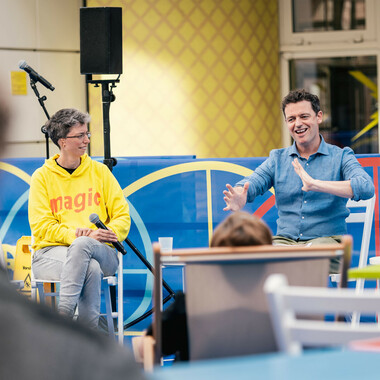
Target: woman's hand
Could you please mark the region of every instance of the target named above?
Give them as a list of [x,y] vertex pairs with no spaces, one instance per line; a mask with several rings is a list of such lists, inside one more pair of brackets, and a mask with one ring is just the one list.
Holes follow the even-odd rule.
[[108,229],[106,230],[102,229],[98,229],[94,230],[90,228],[77,228],[76,231],[76,237],[84,236],[88,236],[100,242],[117,242],[117,236],[112,230]]
[[77,228],[75,233],[76,237],[85,236],[89,236],[90,234],[93,230],[89,228]]
[[91,233],[87,236],[89,236],[94,239],[99,241],[100,242],[107,242],[111,243],[116,242],[118,241],[117,236],[112,230],[108,229],[106,230],[102,229],[98,229],[96,230],[91,230]]

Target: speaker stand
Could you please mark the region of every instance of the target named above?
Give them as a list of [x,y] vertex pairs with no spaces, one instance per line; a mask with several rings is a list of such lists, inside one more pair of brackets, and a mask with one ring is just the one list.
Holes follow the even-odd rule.
[[[103,121],[104,152],[104,158],[103,162],[109,169],[112,173],[113,166],[117,165],[117,160],[110,155],[110,128],[109,115],[110,105],[116,98],[112,91],[116,87],[116,83],[119,83],[120,74],[117,79],[109,80],[92,80],[92,74],[86,74],[86,82],[93,84],[97,87],[102,86]],[[127,237],[125,241],[137,256],[152,273],[154,274],[153,266],[149,263],[134,245]],[[124,330],[134,325],[149,316],[153,313],[153,308],[152,308],[139,317],[124,326]],[[170,294],[162,301],[165,303],[176,296],[174,292],[163,279],[163,285]],[[115,287],[111,287],[111,298],[113,311],[116,311],[116,294]]]
[[116,88],[116,83],[120,83],[119,79],[120,75],[116,79],[104,80],[101,79],[97,80],[92,80],[92,74],[86,74],[86,83],[90,83],[95,85],[95,87],[99,87],[101,85],[102,94],[103,116],[103,130],[104,152],[104,157],[103,162],[109,169],[112,173],[113,166],[116,166],[117,162],[116,158],[111,158],[110,147],[110,121],[109,114],[111,102],[115,101],[116,97],[113,93],[113,88]]

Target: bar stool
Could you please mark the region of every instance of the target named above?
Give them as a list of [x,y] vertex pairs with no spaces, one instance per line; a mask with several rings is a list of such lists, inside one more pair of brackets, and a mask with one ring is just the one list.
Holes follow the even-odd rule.
[[[361,268],[352,268],[348,270],[348,279],[352,279],[376,280],[377,284],[377,291],[380,292],[379,286],[380,276],[380,264],[376,264],[378,265],[369,265],[365,267]],[[380,257],[372,257],[370,260],[370,264],[380,263]],[[377,315],[376,317],[379,325],[380,325],[380,320]],[[378,259],[376,260],[371,260],[373,259]]]
[[380,286],[379,288],[380,282],[380,270],[379,271],[380,266],[380,256],[374,256],[369,259],[369,264],[371,265],[361,268],[353,268],[349,270],[349,272],[348,276],[350,277],[350,270],[351,272],[352,278],[359,278],[371,280],[376,280],[377,286],[378,291],[380,291]]
[[[380,266],[379,264],[377,265],[369,265],[365,267],[359,268],[350,268],[348,271],[348,278],[351,279],[356,279],[375,280],[379,280],[380,278]],[[370,261],[371,263],[371,258]]]
[[[380,256],[373,256],[375,257],[371,257],[369,260],[370,265],[380,265]],[[378,291],[380,291],[380,279],[378,278],[376,282]]]

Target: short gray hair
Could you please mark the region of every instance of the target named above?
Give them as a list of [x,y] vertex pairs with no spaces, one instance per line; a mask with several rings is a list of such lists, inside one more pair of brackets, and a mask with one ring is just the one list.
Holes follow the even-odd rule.
[[89,113],[84,113],[76,109],[69,108],[67,109],[62,109],[56,112],[47,122],[44,126],[49,136],[54,143],[56,145],[60,148],[58,141],[62,138],[66,138],[72,127],[78,124],[82,125],[89,123],[90,119],[91,119]]

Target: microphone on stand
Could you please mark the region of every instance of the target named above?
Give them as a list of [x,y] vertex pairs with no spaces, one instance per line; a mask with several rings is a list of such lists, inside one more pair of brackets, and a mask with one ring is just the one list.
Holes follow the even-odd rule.
[[29,66],[27,64],[25,60],[21,60],[19,63],[19,68],[27,72],[30,76],[35,82],[39,82],[44,86],[52,91],[54,91],[55,88],[44,78],[40,75],[34,70]]
[[[95,213],[94,213],[89,216],[89,218],[90,222],[94,224],[100,229],[108,230],[108,229],[100,219],[98,215]],[[120,252],[124,255],[128,252],[126,251],[121,243],[117,241],[118,242],[111,242],[112,245]]]

